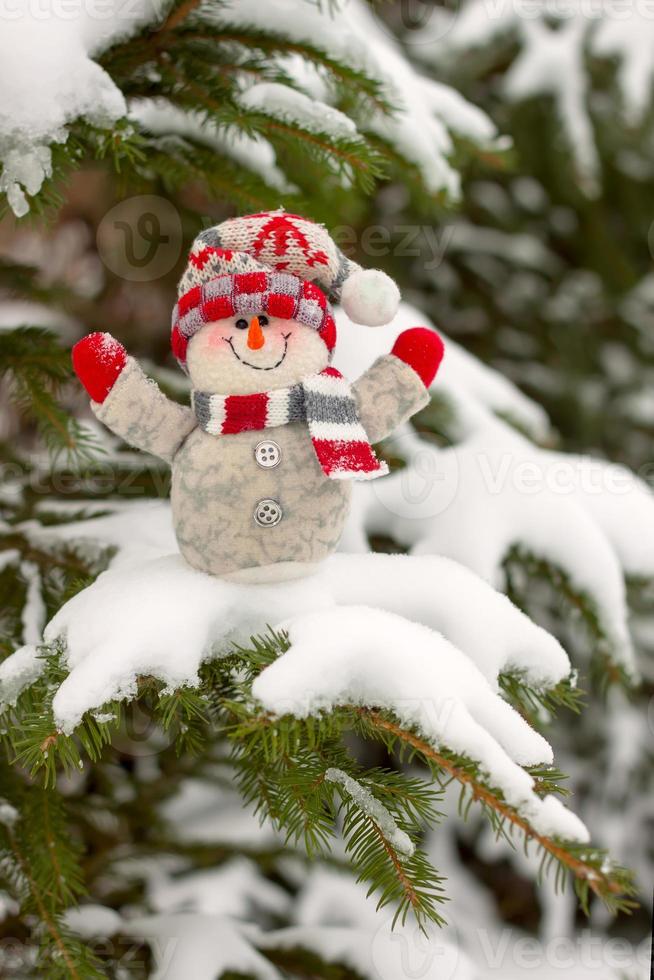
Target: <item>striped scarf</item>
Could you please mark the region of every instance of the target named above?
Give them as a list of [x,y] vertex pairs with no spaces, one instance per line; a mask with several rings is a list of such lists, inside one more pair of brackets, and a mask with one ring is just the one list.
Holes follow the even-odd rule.
[[317,458],[325,475],[332,479],[371,479],[388,473],[387,465],[377,458],[359,418],[355,399],[348,383],[336,369],[330,367],[291,387],[247,395],[220,395],[194,391],[192,395],[193,407],[200,427],[207,433],[218,436],[279,426],[295,421],[306,421]]

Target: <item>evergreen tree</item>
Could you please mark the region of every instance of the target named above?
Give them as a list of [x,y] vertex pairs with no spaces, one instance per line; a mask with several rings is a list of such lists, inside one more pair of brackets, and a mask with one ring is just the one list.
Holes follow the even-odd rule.
[[[631,483],[628,498],[588,493],[573,458],[554,453],[550,413],[563,450],[590,450],[641,467],[648,428],[642,416],[650,352],[644,331],[633,329],[647,302],[645,182],[632,174],[652,138],[645,121],[625,134],[605,112],[594,153],[587,148],[564,178],[549,135],[555,125],[550,104],[504,105],[494,81],[507,67],[507,54],[432,67],[432,45],[403,37],[397,11],[280,0],[272,4],[185,1],[160,12],[140,4],[131,18],[40,25],[18,20],[6,34],[32,70],[59,30],[60,55],[89,90],[30,89],[31,117],[0,116],[1,186],[7,201],[0,272],[4,296],[0,349],[6,411],[2,447],[2,739],[6,762],[0,776],[1,971],[13,977],[398,977],[389,926],[418,949],[415,922],[449,964],[453,938],[441,925],[461,915],[444,875],[463,863],[499,900],[538,878],[542,902],[555,906],[545,883],[572,884],[568,914],[631,911],[643,897],[629,870],[647,860],[647,806],[640,806],[623,836],[609,831],[622,797],[646,801],[651,771],[644,705],[626,701],[638,679],[622,582],[627,576],[634,610],[646,610],[654,511],[647,487]],[[341,555],[329,587],[334,609],[322,610],[315,595],[288,591],[287,610],[258,609],[259,629],[250,631],[241,596],[195,595],[186,608],[176,600],[187,574],[168,560],[167,470],[96,430],[70,377],[69,345],[88,329],[109,327],[135,352],[148,358],[153,376],[172,398],[187,399],[184,379],[169,369],[167,318],[188,246],[199,229],[227,215],[283,206],[329,224],[363,265],[385,265],[420,308],[487,363],[519,382],[533,400],[451,342],[442,381],[414,429],[380,449],[396,470],[379,488],[362,490],[343,550],[413,551],[401,583],[393,567]],[[477,459],[496,450],[546,475],[562,465],[573,473],[573,498],[485,497],[473,479]],[[387,331],[350,344],[345,322],[340,329],[348,373],[389,345]],[[580,675],[573,673],[558,642],[506,603],[482,578],[490,579],[562,641]],[[439,225],[448,251],[434,273],[423,230]],[[556,742],[575,794],[563,807],[567,792],[539,731]],[[133,569],[149,558],[160,572],[160,591],[151,595]],[[418,230],[423,253],[409,263],[397,243],[405,228]],[[627,718],[641,749],[618,781],[629,740],[619,730]],[[418,708],[401,695],[403,673],[419,685],[426,703]],[[450,976],[486,975],[466,961],[463,941]],[[346,867],[371,890],[368,919]],[[539,900],[533,892],[518,924],[533,927]],[[410,480],[429,491],[427,508],[405,490]],[[405,306],[393,331],[419,322]],[[443,43],[456,53],[464,43],[450,31]],[[630,936],[639,939],[645,916],[637,911]],[[493,837],[497,865],[488,859],[487,832]],[[572,811],[587,819],[593,844]],[[514,135],[512,154],[498,132]]]

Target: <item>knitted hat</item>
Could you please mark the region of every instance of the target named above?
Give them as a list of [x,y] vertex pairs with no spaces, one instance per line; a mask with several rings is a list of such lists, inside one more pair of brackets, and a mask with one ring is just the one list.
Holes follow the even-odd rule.
[[184,366],[188,341],[204,324],[235,315],[252,315],[262,312],[278,317],[296,320],[317,330],[331,352],[336,342],[336,329],[328,298],[340,301],[346,313],[354,322],[371,326],[387,324],[397,312],[400,296],[396,284],[381,270],[363,269],[342,254],[324,227],[298,216],[279,210],[230,219],[199,234],[192,246],[187,267],[178,285],[178,302],[173,310],[172,327],[172,349],[179,362]]

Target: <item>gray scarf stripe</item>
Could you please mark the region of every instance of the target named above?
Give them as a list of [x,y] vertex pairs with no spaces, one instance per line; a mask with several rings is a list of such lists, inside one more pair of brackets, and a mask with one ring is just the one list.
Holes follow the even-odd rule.
[[302,384],[296,384],[289,389],[289,421],[306,420],[306,415],[305,394]]
[[312,421],[322,422],[357,423],[359,419],[358,409],[354,398],[329,395],[309,391],[305,393],[306,405],[306,414]]
[[203,429],[206,429],[211,419],[211,395],[205,392],[193,391],[192,396],[192,405],[198,422]]

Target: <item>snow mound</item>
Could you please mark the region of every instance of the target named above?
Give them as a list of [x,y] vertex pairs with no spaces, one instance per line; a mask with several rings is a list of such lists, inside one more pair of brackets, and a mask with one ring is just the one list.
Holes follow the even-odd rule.
[[[171,886],[173,891],[154,892],[161,905],[173,904],[184,896],[190,909],[177,912],[162,911],[151,915],[127,918],[107,907],[90,904],[67,910],[65,917],[67,927],[84,940],[107,939],[119,934],[148,942],[153,954],[156,969],[149,975],[152,980],[213,980],[228,971],[254,977],[258,980],[280,980],[281,975],[254,947],[259,931],[232,916],[200,911],[197,906],[222,899],[229,901],[233,893],[220,891],[224,885],[238,885],[239,874],[248,896],[254,900],[260,897],[252,892],[253,879],[245,869],[251,863],[235,861],[214,871],[202,872],[186,877],[186,883],[196,878],[199,889],[195,894],[185,893],[185,885]],[[284,894],[280,888],[266,881],[257,873],[257,881],[267,901],[278,900],[271,910],[279,909],[279,896]],[[207,891],[212,875],[214,890],[209,898]]]
[[177,793],[162,805],[161,813],[172,839],[185,844],[217,844],[227,848],[272,851],[285,846],[284,837],[278,834],[270,822],[262,823],[252,808],[245,807],[242,798],[236,791],[198,779],[187,778],[181,783]]
[[[556,639],[534,623],[501,594],[464,566],[443,557],[372,554],[352,555],[337,554],[326,563],[324,573],[329,592],[338,606],[353,605],[377,606],[443,634],[472,661],[495,690],[500,673],[514,672],[523,674],[531,685],[538,688],[551,688],[571,672],[567,655]],[[469,614],[470,608],[475,610],[474,617]]]
[[256,930],[232,919],[214,915],[194,913],[173,913],[154,915],[122,920],[121,933],[146,941],[150,945],[155,961],[155,969],[150,975],[150,980],[212,980],[229,971],[254,977],[258,980],[281,980],[281,974],[255,949],[253,940],[258,936]]
[[245,858],[234,858],[215,868],[173,875],[160,868],[153,868],[147,887],[147,897],[152,908],[157,912],[170,913],[190,911],[204,915],[218,915],[236,919],[251,920],[257,912],[266,912],[275,915],[288,913],[291,900],[286,891],[263,876],[255,863]]
[[315,579],[300,580],[296,583],[265,586],[245,586],[228,583],[190,568],[179,554],[112,569],[100,575],[93,584],[66,603],[49,623],[44,635],[47,643],[65,636],[69,673],[54,697],[55,722],[65,731],[72,731],[86,710],[99,707],[111,700],[135,697],[138,675],[152,675],[164,681],[169,689],[198,684],[197,671],[204,657],[208,656],[214,643],[248,639],[254,633],[306,607],[319,608],[330,600],[321,593]]
[[[118,563],[62,607],[45,629],[46,643],[65,638],[68,675],[53,698],[56,723],[65,731],[71,731],[87,710],[96,709],[114,699],[133,697],[138,676],[151,673],[172,688],[197,684],[199,666],[205,658],[236,642],[247,642],[250,636],[308,611],[335,610],[337,606],[366,605],[371,622],[381,608],[397,612],[398,621],[422,623],[426,631],[441,630],[494,690],[500,671],[519,670],[537,687],[551,687],[569,673],[569,661],[557,641],[531,622],[505,598],[467,570],[439,557],[412,558],[372,554],[332,556],[315,575],[290,583],[238,586],[193,570],[179,555]],[[30,678],[32,666],[29,656],[14,654],[2,667],[14,699]],[[467,615],[471,605],[478,611],[474,618]]]
[[65,914],[65,924],[74,933],[84,939],[88,940],[100,937],[105,938],[110,937],[121,931],[122,923],[122,918],[116,911],[108,907],[90,903],[79,907],[68,909]]

